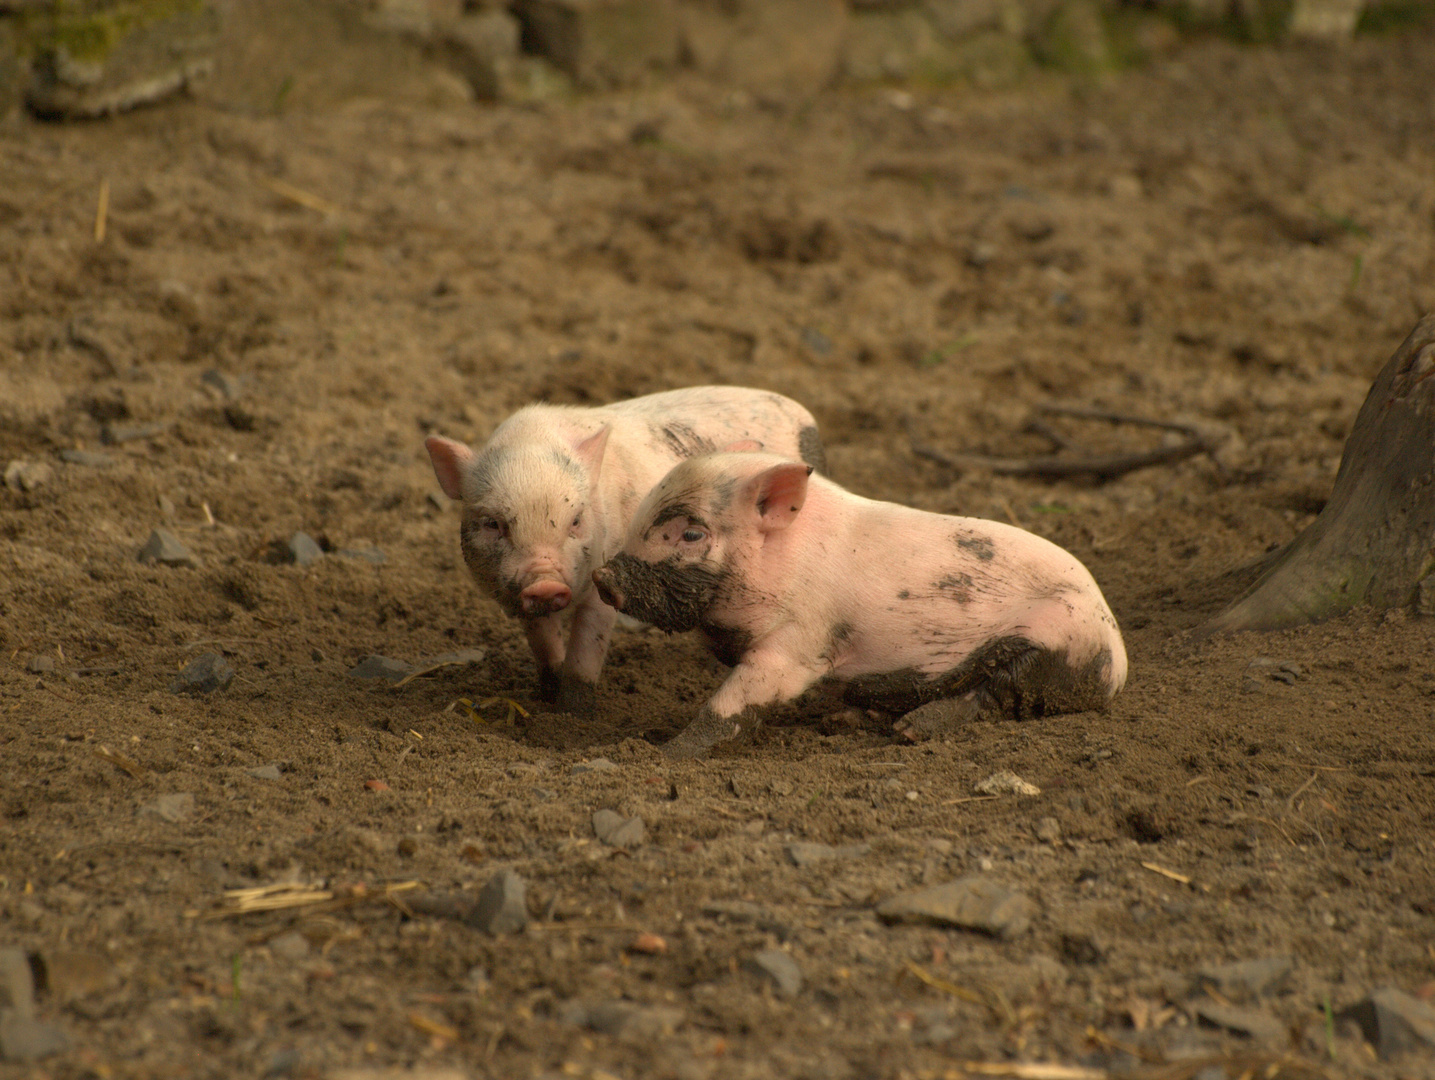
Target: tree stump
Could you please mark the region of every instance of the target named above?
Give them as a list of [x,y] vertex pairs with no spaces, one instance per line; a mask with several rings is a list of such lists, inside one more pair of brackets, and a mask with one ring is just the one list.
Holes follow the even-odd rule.
[[1347,441],[1330,499],[1315,521],[1275,557],[1249,591],[1203,627],[1200,635],[1247,630],[1275,630],[1327,619],[1364,603],[1380,609],[1428,605],[1435,597],[1435,521],[1435,313],[1424,317],[1377,376]]

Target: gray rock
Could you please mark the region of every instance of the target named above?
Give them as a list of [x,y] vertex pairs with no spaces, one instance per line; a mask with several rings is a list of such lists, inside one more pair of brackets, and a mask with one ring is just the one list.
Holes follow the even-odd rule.
[[70,1039],[60,1027],[13,1009],[0,1009],[0,1060],[15,1062],[30,1062],[70,1049]]
[[646,839],[646,826],[641,817],[626,818],[612,810],[604,809],[595,812],[592,819],[595,834],[600,841],[615,847],[630,848],[640,846]]
[[795,866],[804,867],[829,861],[860,857],[870,852],[870,845],[863,843],[835,846],[819,843],[796,842],[786,845],[784,850],[788,858]]
[[1195,989],[1200,990],[1210,986],[1223,996],[1237,1002],[1243,1002],[1280,989],[1294,969],[1294,959],[1290,954],[1210,966],[1200,969],[1194,979]]
[[381,565],[387,562],[387,555],[380,549],[372,546],[363,548],[342,548],[337,552],[340,556],[369,562],[377,565]]
[[233,680],[236,673],[234,667],[218,653],[209,652],[202,655],[185,667],[171,684],[170,689],[171,693],[205,694],[227,688]]
[[195,796],[191,793],[173,793],[160,796],[138,808],[137,815],[142,818],[152,817],[170,823],[180,823],[188,820],[192,817],[195,806]]
[[33,462],[21,460],[12,460],[6,467],[4,473],[4,482],[7,487],[20,492],[29,492],[46,485],[53,481],[55,474],[54,468],[46,462]]
[[572,775],[579,775],[591,772],[603,772],[617,770],[618,766],[605,757],[598,757],[586,762],[574,764],[570,771]]
[[680,1009],[657,1006],[645,1006],[635,1002],[615,1001],[588,1003],[574,1001],[566,1004],[559,1010],[559,1016],[565,1022],[592,1030],[631,1043],[650,1043],[672,1035],[685,1016]]
[[1197,1002],[1192,1007],[1192,1011],[1197,1019],[1205,1024],[1248,1037],[1263,1045],[1278,1046],[1289,1040],[1289,1033],[1284,1024],[1262,1010],[1212,1002]]
[[239,378],[212,368],[200,374],[200,382],[204,387],[213,391],[221,398],[231,400],[237,398],[241,391],[241,384]]
[[0,1009],[10,1009],[27,1016],[34,1013],[34,994],[33,971],[27,953],[20,948],[8,947],[0,949]]
[[87,467],[107,467],[113,463],[113,459],[109,454],[73,449],[60,450],[59,456],[61,460],[67,463]]
[[1034,830],[1037,839],[1043,843],[1056,844],[1061,840],[1062,834],[1060,825],[1056,818],[1047,815],[1038,820]]
[[516,873],[510,870],[503,870],[490,878],[478,895],[477,901],[466,922],[494,936],[515,933],[522,930],[527,924],[526,887],[524,880]]
[[285,556],[289,562],[302,566],[307,566],[311,565],[323,557],[323,550],[315,540],[306,533],[297,530],[290,538],[285,547]]
[[1009,889],[983,876],[971,875],[946,884],[899,894],[882,902],[876,909],[878,916],[888,922],[927,922],[976,930],[1005,938],[1018,936],[1029,929],[1034,905],[1022,892]]
[[100,441],[106,445],[116,445],[163,435],[170,427],[168,423],[122,424],[107,422],[101,428]]
[[162,528],[155,528],[147,541],[138,554],[138,560],[142,563],[157,563],[170,566],[195,567],[199,565],[199,561],[180,540],[167,530]]
[[392,683],[398,683],[413,670],[410,665],[398,660],[378,655],[370,655],[363,658],[358,664],[347,673],[352,677],[364,679],[379,679]]
[[57,668],[54,658],[47,655],[36,655],[29,660],[26,666],[26,670],[35,674],[49,674],[55,672]]
[[1387,1059],[1409,1052],[1429,1053],[1435,1049],[1435,1007],[1396,988],[1386,987],[1374,991],[1364,999],[1336,1013],[1339,1021],[1356,1023],[1367,1042],[1373,1046],[1381,1058]]
[[264,765],[246,770],[249,776],[259,779],[275,781],[282,779],[282,774],[278,765],[274,763]]
[[296,963],[306,958],[309,954],[311,948],[307,939],[300,933],[295,930],[279,935],[269,941],[268,946],[272,954],[281,960],[291,963]]
[[760,950],[748,959],[746,966],[749,970],[771,981],[779,995],[785,998],[794,997],[800,992],[804,984],[804,978],[800,967],[789,954],[777,949]]

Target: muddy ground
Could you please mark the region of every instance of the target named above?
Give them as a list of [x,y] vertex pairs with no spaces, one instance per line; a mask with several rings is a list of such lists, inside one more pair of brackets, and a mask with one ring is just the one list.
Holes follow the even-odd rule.
[[[38,1018],[63,1030],[70,1049],[0,1076],[311,1076],[413,1065],[476,1077],[927,1077],[964,1075],[963,1063],[1051,1063],[1118,1075],[1435,1075],[1420,1054],[1388,1062],[1329,1017],[1386,985],[1426,999],[1435,993],[1435,620],[1366,612],[1302,631],[1193,644],[1190,631],[1243,588],[1255,559],[1294,536],[1320,509],[1369,381],[1435,297],[1434,36],[1364,38],[1338,52],[1193,41],[1145,69],[1096,82],[1039,77],[1013,91],[846,89],[806,102],[755,99],[695,80],[538,106],[476,106],[405,68],[402,91],[254,109],[215,93],[87,126],[9,125],[0,138],[0,458],[49,465],[0,495],[0,944],[30,950],[45,969]],[[770,387],[807,403],[824,427],[832,477],[867,496],[1016,522],[1069,548],[1093,570],[1127,634],[1132,679],[1106,713],[976,726],[940,743],[904,745],[879,721],[810,716],[700,763],[668,763],[655,745],[679,730],[723,676],[694,639],[635,631],[617,641],[592,724],[545,712],[520,629],[471,586],[421,441],[432,430],[475,441],[526,401],[593,403],[705,381]],[[1022,457],[1049,450],[1025,425],[1045,402],[1200,423],[1224,438],[1220,451],[1097,486],[965,474],[917,456],[912,445]],[[878,900],[973,873],[1026,893],[1033,926],[1011,937],[877,920]],[[497,937],[414,905],[441,893],[456,913],[503,868],[527,881],[528,929]],[[395,688],[347,674],[368,653],[413,661],[463,648],[486,656]],[[229,914],[225,891],[289,881],[337,893],[318,909]],[[1215,964],[1290,956],[1292,971],[1249,1002],[1238,979],[1201,989],[1194,976]],[[1159,430],[1046,418],[1089,449],[1151,446]],[[210,651],[238,670],[227,690],[174,694],[177,670]],[[140,564],[136,553],[160,525],[198,556],[193,568]],[[641,816],[647,840],[621,850],[594,839],[593,812]],[[759,951],[784,951],[803,975],[795,994],[752,969]],[[279,547],[301,529],[330,551],[310,568],[283,564]],[[973,785],[1011,769],[1042,793],[977,799]],[[867,845],[798,867],[788,844]],[[110,191],[103,241],[94,238],[100,182]]]

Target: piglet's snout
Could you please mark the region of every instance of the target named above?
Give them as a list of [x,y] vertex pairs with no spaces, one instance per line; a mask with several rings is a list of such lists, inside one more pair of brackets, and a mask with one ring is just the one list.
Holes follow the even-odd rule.
[[532,583],[520,592],[520,602],[525,615],[536,617],[557,613],[567,607],[571,600],[571,590],[562,582],[549,579],[544,579]]
[[593,571],[593,580],[599,594],[605,603],[619,611],[623,610],[626,598],[614,579],[614,573],[605,566]]

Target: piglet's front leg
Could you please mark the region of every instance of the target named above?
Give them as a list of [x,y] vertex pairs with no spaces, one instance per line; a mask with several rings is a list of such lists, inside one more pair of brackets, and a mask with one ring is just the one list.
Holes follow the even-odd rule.
[[704,755],[715,746],[730,741],[754,730],[760,724],[762,708],[795,698],[815,682],[820,673],[792,664],[781,656],[750,653],[734,668],[720,688],[686,728],[661,748],[671,758],[694,758]]
[[538,667],[539,677],[539,693],[542,700],[550,702],[555,701],[560,689],[560,670],[564,664],[565,650],[562,633],[562,625],[556,614],[525,620],[525,633]]
[[560,711],[584,717],[592,716],[595,708],[596,687],[610,644],[617,613],[593,592],[575,611],[570,627],[568,647],[559,682],[556,704]]

